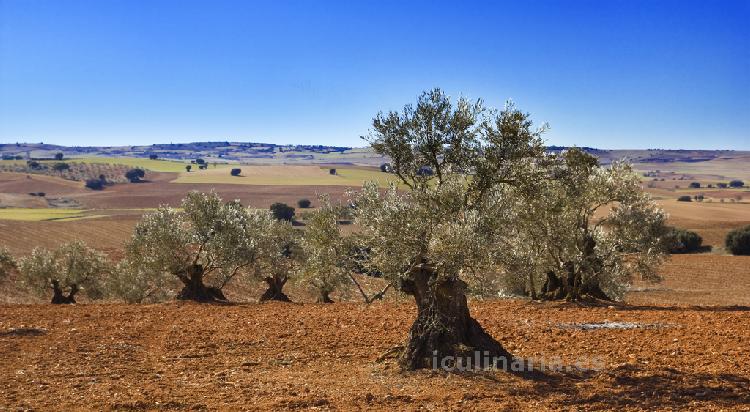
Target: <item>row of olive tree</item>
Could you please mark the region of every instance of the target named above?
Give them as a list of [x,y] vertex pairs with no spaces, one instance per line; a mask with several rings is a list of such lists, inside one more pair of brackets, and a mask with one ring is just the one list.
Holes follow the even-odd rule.
[[[317,288],[320,302],[329,302],[331,292],[352,278],[351,268],[384,277],[388,285],[414,298],[418,311],[400,360],[405,368],[426,367],[434,357],[471,357],[480,352],[482,361],[512,356],[470,316],[466,295],[469,284],[485,281],[489,272],[523,279],[531,294],[551,299],[619,298],[635,276],[657,280],[655,269],[664,257],[665,214],[643,193],[637,175],[623,162],[602,168],[594,157],[575,149],[555,155],[545,151],[541,137],[547,127],[535,128],[528,115],[509,104],[501,111],[486,109],[481,101],[450,100],[439,88],[421,95],[415,106],[408,105],[400,112],[380,113],[375,117],[371,134],[365,138],[376,152],[390,159],[392,172],[401,181],[385,189],[369,182],[359,191],[350,191],[348,212],[359,230],[354,236],[342,236],[337,222],[339,209],[323,199],[322,206],[308,217],[305,231],[296,231],[289,222],[274,219],[268,212],[246,209],[237,202],[224,203],[214,194],[190,193],[179,209],[163,207],[143,217],[126,247],[126,257],[108,277],[111,290],[133,302],[165,297],[172,290],[179,298],[200,301],[224,300],[223,287],[237,278],[262,280],[269,286],[262,299],[287,299],[282,288],[295,272]],[[66,266],[62,263],[44,276],[49,281]],[[348,259],[353,249],[361,259]],[[92,279],[86,271],[80,278]]]
[[308,228],[304,231],[295,230],[290,222],[274,218],[272,211],[246,209],[238,201],[223,202],[216,193],[190,192],[179,208],[163,207],[145,215],[135,228],[132,236],[125,246],[125,257],[116,264],[110,262],[104,254],[89,247],[80,241],[64,244],[53,250],[37,248],[17,263],[6,250],[0,251],[0,277],[18,267],[22,282],[31,290],[45,296],[52,294],[52,303],[75,303],[77,294],[82,290],[89,299],[118,298],[134,303],[162,301],[171,297],[202,302],[227,300],[222,289],[234,279],[244,283],[262,281],[268,285],[260,300],[290,301],[282,289],[292,277],[313,287],[320,296],[319,301],[329,303],[331,293],[346,282],[349,265],[345,262],[345,244],[337,229],[338,211],[324,198],[322,207],[308,215]]

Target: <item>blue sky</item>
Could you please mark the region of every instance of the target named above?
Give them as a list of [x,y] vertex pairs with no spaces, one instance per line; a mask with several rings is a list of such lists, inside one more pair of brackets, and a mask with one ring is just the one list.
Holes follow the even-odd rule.
[[453,96],[482,97],[489,106],[501,107],[509,97],[538,122],[550,122],[549,144],[611,148],[695,148],[750,149],[750,1],[641,1],[633,0],[470,2],[345,1],[264,1],[75,1],[0,0],[0,142],[28,141],[74,145],[142,144],[218,140],[360,146],[375,113],[412,103],[422,90],[440,86]]

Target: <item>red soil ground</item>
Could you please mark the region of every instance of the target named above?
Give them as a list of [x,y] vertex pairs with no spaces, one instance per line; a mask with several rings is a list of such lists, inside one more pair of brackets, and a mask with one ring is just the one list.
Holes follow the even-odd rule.
[[[569,367],[579,360],[597,359],[603,370],[514,374],[506,372],[452,373],[441,371],[401,372],[392,359],[379,362],[378,357],[403,341],[415,311],[412,304],[379,303],[368,307],[363,304],[253,304],[221,306],[176,303],[138,306],[98,304],[61,307],[42,306],[0,306],[0,404],[8,409],[61,410],[345,410],[514,410],[531,409],[588,410],[750,410],[750,360],[747,343],[750,338],[750,308],[601,307],[584,308],[562,304],[542,304],[517,301],[472,302],[473,315],[517,357],[559,359]],[[662,326],[624,330],[580,330],[565,326],[574,322],[599,322],[610,320]]]

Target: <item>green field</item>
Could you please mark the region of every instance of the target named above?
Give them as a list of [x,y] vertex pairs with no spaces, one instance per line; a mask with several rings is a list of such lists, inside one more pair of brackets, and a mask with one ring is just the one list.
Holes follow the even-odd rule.
[[67,221],[101,217],[98,215],[87,214],[87,211],[79,209],[49,208],[2,208],[0,211],[0,220],[33,221]]
[[216,171],[211,170],[182,173],[172,183],[263,185],[299,185],[306,186],[321,185],[360,187],[366,181],[377,181],[384,186],[390,181],[395,181],[395,176],[372,169],[350,168],[337,168],[337,175],[328,174],[328,168],[313,166],[303,169],[298,169],[294,166],[257,166],[235,165],[243,170],[243,174],[239,176],[231,176],[228,170]]

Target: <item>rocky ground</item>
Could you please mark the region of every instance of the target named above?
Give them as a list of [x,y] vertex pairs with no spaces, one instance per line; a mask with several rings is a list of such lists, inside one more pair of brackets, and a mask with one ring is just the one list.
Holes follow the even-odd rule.
[[558,357],[563,370],[527,373],[434,371],[402,372],[387,352],[404,341],[415,312],[411,303],[382,302],[367,306],[359,303],[206,305],[173,303],[154,305],[90,304],[71,306],[31,305],[0,305],[0,410],[274,410],[297,409],[342,410],[512,410],[527,409],[606,410],[750,410],[750,316],[748,307],[628,306],[581,307],[573,304],[501,300],[469,303],[476,319],[518,357],[547,360],[554,367]]

